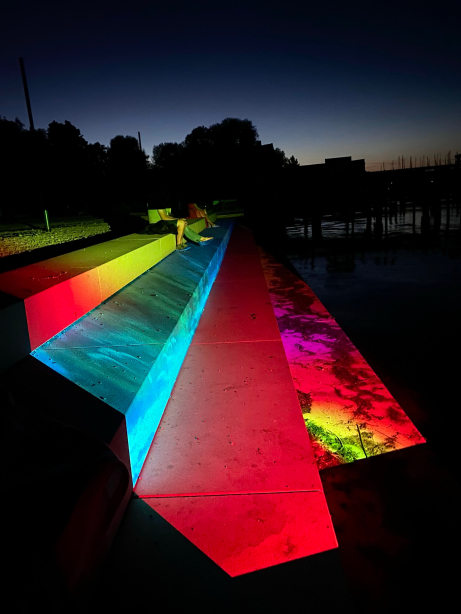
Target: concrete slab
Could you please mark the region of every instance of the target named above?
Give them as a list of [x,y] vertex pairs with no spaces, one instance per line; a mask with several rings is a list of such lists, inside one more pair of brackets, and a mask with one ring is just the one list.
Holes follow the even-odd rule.
[[218,281],[233,281],[247,279],[260,278],[262,269],[260,263],[254,259],[248,260],[248,254],[235,254],[235,257],[225,262],[220,269]]
[[[318,472],[273,314],[253,318],[255,334],[252,339],[240,340],[239,335],[231,342],[202,343],[199,330],[181,368],[169,402],[135,488],[137,494],[231,576],[236,576],[337,547]],[[255,275],[252,280],[216,281],[200,322],[205,337],[207,329],[215,331],[219,322],[223,328],[231,324],[219,314],[238,312],[241,299],[245,309],[252,307],[261,314],[268,307],[269,297],[257,251],[251,249],[248,233],[237,228],[231,242],[233,251],[226,253],[223,265],[231,271],[232,260],[240,258],[239,241],[246,245],[246,265]],[[276,339],[261,341],[270,332]]]
[[52,343],[35,350],[34,357],[40,361],[120,412],[126,415],[143,381],[149,374],[163,348],[163,344],[141,344],[134,346],[125,345],[106,347],[55,349]]
[[[106,299],[138,277],[148,269],[159,262],[170,253],[174,251],[175,247],[174,237],[170,236],[172,244],[166,254],[162,244],[156,241],[144,244],[136,249],[127,252],[120,255],[115,259],[100,265],[98,268],[102,300]],[[122,241],[121,245],[126,245]]]
[[24,299],[31,349],[35,349],[47,341],[59,331],[68,326],[100,304],[101,298],[98,269],[91,269],[70,278]]
[[238,237],[236,235],[232,242],[229,246],[229,254],[237,256],[243,256],[246,254],[250,254],[253,256],[259,253],[258,247],[255,242],[252,232],[247,228],[240,225]]
[[212,231],[216,237],[215,246],[195,247],[185,253],[177,252],[121,290],[111,299],[53,338],[34,352],[33,356],[125,416],[133,477],[135,482],[167,402],[176,377],[200,317],[211,286],[218,270],[228,241],[230,230],[228,226]]
[[70,280],[75,277],[92,270],[94,267],[90,265],[79,267],[66,266],[51,259],[46,261],[0,274],[0,290],[18,298],[25,299],[59,285]]
[[164,344],[173,331],[178,320],[191,298],[192,288],[187,291],[176,281],[161,275],[153,269],[127,286],[122,293],[117,293],[95,309],[85,318],[78,321],[53,338],[53,349],[85,348],[98,347],[102,344],[106,347],[117,346],[129,346],[150,343]]
[[311,436],[319,468],[324,468],[373,456],[421,443],[425,440],[390,393],[334,319],[307,284],[267,254],[261,252],[264,271],[293,379],[295,383],[307,428]]
[[[320,480],[292,382],[281,340],[257,343],[239,343],[191,346],[179,374],[159,430],[142,470],[136,488],[137,493],[144,497],[162,494],[174,494],[271,492],[322,489]],[[207,305],[203,318],[207,317]]]
[[[129,239],[107,242],[8,272],[0,274],[0,292],[24,300],[30,349],[35,349],[97,306],[105,299],[112,295],[175,250],[175,239],[173,235],[166,235],[157,241],[151,237],[140,241]],[[27,354],[17,351],[21,344],[16,347],[11,341],[4,351],[10,358],[4,368],[12,364],[12,357],[19,359]],[[16,317],[9,308],[2,316],[3,322],[8,317]]]
[[164,518],[232,577],[252,572],[335,548],[337,544],[323,493],[306,493],[274,494],[195,497],[153,498],[144,501]]
[[157,237],[164,236],[166,235],[147,235],[143,234],[133,233],[133,234],[121,236],[113,240],[118,242],[131,241],[135,241],[148,242],[154,240],[158,240]]
[[[187,223],[194,231],[198,233],[202,233],[202,231],[206,229],[206,220],[202,218],[186,218],[187,222]],[[212,219],[214,218],[209,218]]]
[[356,603],[351,607],[337,549],[298,559],[243,575],[232,577],[141,499],[132,499],[110,553],[97,590],[91,599],[96,611],[125,612],[136,609],[147,610],[152,607],[152,587],[160,587],[160,598],[168,597],[168,609],[173,612],[187,612],[198,604],[202,612],[217,612],[229,614],[239,611],[248,612],[280,612],[317,611],[349,613],[357,610]]
[[[122,254],[138,249],[140,245],[146,245],[157,242],[154,238],[144,235],[130,235],[129,238],[125,237],[105,242],[92,247],[75,251],[52,259],[53,262],[61,266],[89,266],[91,267],[98,266],[107,262]],[[135,239],[135,237],[139,237],[141,242]]]
[[[106,242],[7,272],[0,275],[0,292],[24,300],[30,348],[33,350],[70,325],[167,256],[175,251],[176,241],[174,235],[165,235],[157,239],[144,235],[132,235]],[[4,352],[11,358],[5,364],[5,368],[12,363],[13,357],[18,360],[27,354],[18,354],[17,350],[11,342]],[[2,320],[12,313],[10,309],[2,315]]]
[[0,291],[0,337],[1,341],[0,362],[0,372],[8,368],[26,355],[31,351],[27,321],[24,303],[22,300]]
[[263,278],[256,278],[233,281],[220,281],[219,273],[213,291],[208,301],[206,313],[206,320],[202,320],[194,336],[193,343],[204,343],[273,340],[280,338],[278,327],[267,291],[267,286]]

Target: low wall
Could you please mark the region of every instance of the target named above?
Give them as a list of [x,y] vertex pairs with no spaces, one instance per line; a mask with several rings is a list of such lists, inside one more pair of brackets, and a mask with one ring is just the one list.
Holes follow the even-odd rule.
[[[93,309],[147,270],[175,251],[175,236],[171,234],[162,236],[133,234],[0,274],[0,372],[6,369]],[[205,228],[205,220],[190,220],[190,224],[198,233]]]
[[194,246],[188,251],[174,253],[51,339],[4,373],[4,379],[14,396],[22,403],[43,408],[47,415],[78,427],[104,440],[131,469],[134,482],[138,476],[198,322],[224,254],[231,231],[230,224],[207,232],[215,238],[202,246]]

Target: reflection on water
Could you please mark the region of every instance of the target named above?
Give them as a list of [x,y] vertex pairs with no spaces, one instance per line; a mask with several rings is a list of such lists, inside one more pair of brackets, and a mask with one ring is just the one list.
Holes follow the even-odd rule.
[[[333,240],[328,248],[295,251],[302,243],[298,241],[289,242],[287,256],[301,277],[312,289],[381,379],[425,438],[451,462],[457,462],[457,447],[450,444],[451,437],[461,429],[461,415],[459,398],[461,331],[461,243],[453,237],[431,246],[404,245],[380,243],[362,249],[359,241],[336,244]],[[325,232],[340,232],[340,224],[326,221]],[[408,212],[403,218],[403,224],[408,224]],[[451,218],[459,223],[459,213]]]
[[[394,237],[402,234],[421,233],[423,211],[420,206],[413,207],[413,203],[407,203],[406,206],[389,207],[384,210],[382,220],[384,231],[387,221],[387,232],[389,237]],[[365,213],[356,213],[352,225],[352,219],[348,222],[333,215],[325,215],[322,219],[322,234],[325,239],[351,237],[352,232],[357,235],[365,234],[367,218]],[[440,210],[440,218],[437,217],[438,212],[435,207],[429,210],[431,229],[438,223],[441,232],[460,230],[461,224],[461,206],[457,204],[442,202]],[[292,224],[288,225],[286,229],[288,238],[304,238],[306,231],[303,218],[295,218]],[[311,227],[309,222],[307,229],[307,236],[311,237]],[[372,229],[375,225],[377,219],[372,216]]]

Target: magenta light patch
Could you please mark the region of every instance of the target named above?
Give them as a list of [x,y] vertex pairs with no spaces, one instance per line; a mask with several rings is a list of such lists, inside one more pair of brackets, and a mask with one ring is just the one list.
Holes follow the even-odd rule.
[[307,284],[266,253],[261,250],[260,255],[273,306],[306,426],[310,436],[319,469],[345,463],[426,442],[384,385]]

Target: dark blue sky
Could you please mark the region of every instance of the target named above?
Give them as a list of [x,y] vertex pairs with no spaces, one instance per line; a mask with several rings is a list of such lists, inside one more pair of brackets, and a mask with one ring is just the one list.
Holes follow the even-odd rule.
[[324,158],[345,155],[366,159],[369,171],[402,155],[406,157],[461,151],[461,3],[426,2],[305,2],[302,8],[290,0],[199,2],[91,2],[84,0],[73,5],[61,2],[18,2],[3,10],[0,25],[0,114],[12,120],[17,116],[28,125],[18,59],[24,56],[36,126],[45,128],[52,120],[73,122],[88,141],[107,144],[117,134],[141,135],[144,149],[151,155],[153,145],[165,141],[181,141],[195,126],[216,123],[227,117],[249,118],[256,126],[263,143],[272,142],[303,164],[323,162]]

